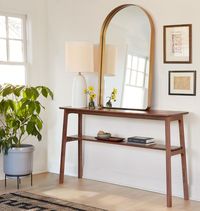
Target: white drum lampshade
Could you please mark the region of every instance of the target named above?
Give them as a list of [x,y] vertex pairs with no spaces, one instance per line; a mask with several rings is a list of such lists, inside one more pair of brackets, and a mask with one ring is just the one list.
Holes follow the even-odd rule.
[[74,78],[72,90],[72,106],[75,107],[86,107],[87,105],[87,97],[84,93],[84,89],[88,88],[87,87],[86,81],[84,76],[80,73],[93,72],[94,72],[94,46],[92,43],[84,42],[67,42],[65,45],[65,59],[66,69],[67,71],[76,72],[78,73],[76,77]]

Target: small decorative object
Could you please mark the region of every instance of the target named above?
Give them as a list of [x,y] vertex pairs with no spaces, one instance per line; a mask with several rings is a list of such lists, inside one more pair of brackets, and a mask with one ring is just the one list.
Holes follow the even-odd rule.
[[124,138],[118,137],[113,137],[112,138],[111,133],[102,131],[100,131],[97,133],[97,137],[94,138],[100,141],[104,141],[115,142],[123,142]]
[[90,86],[89,85],[88,89],[85,89],[84,92],[86,94],[89,96],[89,104],[88,105],[89,109],[95,109],[95,104],[94,100],[96,97],[96,95],[94,91],[94,87]]
[[99,131],[97,135],[97,137],[103,139],[107,139],[111,137],[111,133],[105,132],[103,131]]
[[106,107],[111,108],[112,106],[112,101],[116,102],[117,90],[116,88],[113,88],[113,90],[111,94],[112,95],[107,97],[108,99],[107,104],[106,102]]
[[192,25],[190,24],[185,24],[181,25],[168,25],[164,26],[164,63],[191,63],[192,61]]
[[196,95],[196,71],[169,71],[169,95]]

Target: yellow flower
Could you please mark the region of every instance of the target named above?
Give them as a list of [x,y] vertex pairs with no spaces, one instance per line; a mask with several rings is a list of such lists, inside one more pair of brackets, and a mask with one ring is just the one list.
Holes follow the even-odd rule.
[[115,94],[117,94],[117,89],[115,87],[113,90],[114,95]]
[[112,92],[110,97],[108,97],[109,99],[114,101],[115,103],[117,96],[117,89],[115,88],[113,88]]
[[94,87],[90,86],[88,87],[88,91],[93,92],[94,91]]
[[94,91],[94,87],[90,86],[88,88],[84,90],[84,93],[88,95],[89,97],[89,101],[94,101],[94,100],[96,97],[96,95]]

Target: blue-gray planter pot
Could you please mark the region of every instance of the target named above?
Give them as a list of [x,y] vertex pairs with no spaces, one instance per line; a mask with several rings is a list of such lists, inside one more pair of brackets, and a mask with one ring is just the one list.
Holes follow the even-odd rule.
[[25,145],[25,144],[18,147],[14,147],[8,150],[8,154],[4,155],[4,172],[6,175],[10,175],[14,176],[31,174],[33,170],[33,158],[34,146],[30,145]]

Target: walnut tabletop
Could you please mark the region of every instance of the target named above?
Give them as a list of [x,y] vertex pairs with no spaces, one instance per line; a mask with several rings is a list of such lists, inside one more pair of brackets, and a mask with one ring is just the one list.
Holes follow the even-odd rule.
[[164,120],[168,118],[176,120],[177,119],[181,116],[184,115],[188,114],[188,112],[180,111],[176,111],[156,110],[148,110],[144,111],[140,110],[128,110],[116,109],[100,108],[94,109],[84,108],[64,107],[60,107],[60,109],[64,109],[67,113],[77,113],[91,115],[109,116],[120,117],[132,118],[145,119]]

